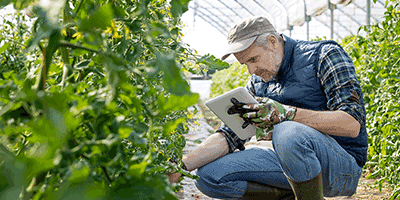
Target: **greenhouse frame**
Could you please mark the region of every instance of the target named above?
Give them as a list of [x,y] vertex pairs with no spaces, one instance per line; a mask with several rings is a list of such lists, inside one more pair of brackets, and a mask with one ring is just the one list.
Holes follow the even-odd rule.
[[232,26],[239,20],[246,17],[263,15],[267,17],[279,32],[285,33],[290,36],[294,34],[304,34],[307,40],[317,37],[325,37],[328,39],[340,40],[347,35],[357,34],[360,26],[365,25],[370,25],[381,21],[385,10],[385,0],[379,0],[374,1],[368,0],[270,0],[266,1],[258,0],[194,0],[190,2],[189,11],[193,16],[193,26],[196,26],[196,20],[203,20],[209,24],[224,35],[226,35]]

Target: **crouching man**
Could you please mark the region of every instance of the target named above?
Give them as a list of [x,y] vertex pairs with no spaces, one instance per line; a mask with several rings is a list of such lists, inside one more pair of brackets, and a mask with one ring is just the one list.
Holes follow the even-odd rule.
[[[241,20],[231,29],[228,35],[229,48],[222,60],[233,54],[240,63],[246,64],[251,77],[246,87],[251,94],[258,98],[259,104],[247,104],[239,103],[233,106],[231,114],[239,113],[244,120],[258,127],[257,139],[272,140],[273,148],[254,148],[245,150],[243,145],[246,141],[239,139],[236,134],[225,125],[221,126],[218,130],[183,159],[184,166],[190,171],[197,168],[200,179],[195,183],[199,190],[208,196],[221,199],[281,199],[318,200],[324,197],[349,196],[354,194],[366,160],[368,147],[363,96],[352,60],[338,43],[331,41],[321,41],[315,42],[295,40],[282,34],[277,33],[267,18],[260,16]],[[169,174],[171,182],[176,182],[180,174]]]

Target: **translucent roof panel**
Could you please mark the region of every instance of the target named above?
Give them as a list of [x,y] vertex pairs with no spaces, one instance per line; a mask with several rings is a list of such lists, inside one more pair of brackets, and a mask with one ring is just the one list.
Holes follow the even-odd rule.
[[305,22],[305,12],[304,1],[294,0],[280,0],[280,1],[284,6],[289,14],[289,20],[288,18],[289,24],[289,25],[293,26],[296,25],[300,26],[304,24]]
[[289,29],[288,13],[286,9],[282,3],[277,0],[273,0],[265,1],[257,0],[259,1],[255,1],[258,5],[262,7],[272,16],[274,23],[274,25],[277,31],[281,32],[281,31]]
[[329,7],[329,3],[328,0],[305,0],[306,8],[307,15],[312,16],[317,16],[321,14],[326,11]]
[[[340,39],[347,35],[356,33],[360,25],[365,25],[367,20],[367,0],[273,0],[192,0],[189,5],[189,12],[192,12],[194,17],[200,18],[208,23],[225,36],[234,24],[241,19],[251,16],[257,16],[262,15],[267,17],[279,32],[289,32],[290,35],[295,34],[303,34],[304,27],[300,27],[308,24],[309,29],[305,30],[311,39],[314,35],[320,37],[334,35],[333,39]],[[384,11],[384,0],[378,0],[375,5],[371,0],[370,23],[381,21]],[[306,19],[311,19],[308,23]],[[333,25],[330,21],[333,20]]]

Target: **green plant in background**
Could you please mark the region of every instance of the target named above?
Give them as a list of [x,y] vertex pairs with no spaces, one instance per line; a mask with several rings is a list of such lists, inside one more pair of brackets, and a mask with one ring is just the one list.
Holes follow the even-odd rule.
[[210,90],[210,97],[214,97],[218,96],[238,87],[244,87],[247,83],[250,77],[250,75],[248,72],[246,65],[242,65],[238,62],[233,63],[229,68],[221,70],[215,72],[212,78],[212,82]]
[[34,18],[32,26],[28,26],[24,15],[18,13],[10,18],[4,18],[0,32],[0,180],[0,199],[9,199],[176,199],[174,193],[179,187],[170,185],[165,174],[167,170],[175,169],[183,173],[180,168],[170,164],[169,159],[174,155],[181,161],[185,140],[182,134],[188,131],[188,107],[197,103],[198,95],[191,93],[189,85],[182,73],[185,62],[190,61],[218,66],[227,64],[208,56],[200,57],[193,54],[187,46],[181,42],[181,26],[179,18],[188,8],[189,0],[128,0],[98,0],[94,1],[74,0],[9,0],[0,2],[0,8],[11,3],[18,10],[29,8],[28,15]]
[[342,44],[353,60],[357,70],[359,80],[363,90],[364,100],[366,104],[367,118],[367,128],[369,135],[369,144],[368,161],[366,168],[372,171],[367,178],[376,178],[381,190],[384,181],[387,181],[393,189],[390,199],[396,199],[400,194],[400,187],[398,183],[400,182],[400,116],[400,67],[400,2],[393,0],[387,4],[383,22],[375,25],[362,27],[360,28],[368,33],[365,37],[357,35],[348,37],[343,40]]
[[212,55],[207,54],[203,56],[199,58],[198,58],[196,62],[190,61],[185,63],[186,68],[185,69],[186,72],[194,74],[201,75],[205,76],[213,74],[217,71],[229,68],[229,64],[221,60],[217,59]]

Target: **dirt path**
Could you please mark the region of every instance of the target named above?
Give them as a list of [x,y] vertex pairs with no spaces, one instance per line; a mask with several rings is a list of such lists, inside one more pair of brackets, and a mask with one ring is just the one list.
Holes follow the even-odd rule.
[[[189,133],[185,135],[187,142],[184,151],[185,155],[186,154],[195,148],[201,141],[205,140],[208,136],[214,132],[214,127],[218,127],[218,122],[213,114],[208,112],[201,100],[197,106],[198,110],[202,110],[206,112],[199,112],[193,119],[194,122],[191,126]],[[345,197],[325,198],[329,200],[352,199],[377,200],[388,199],[392,190],[388,186],[384,184],[384,187],[381,193],[379,191],[374,185],[375,179],[366,179],[364,173],[362,179],[360,179],[356,194],[350,197]],[[177,194],[180,199],[191,200],[202,199],[211,200],[215,199],[207,196],[203,194],[196,188],[194,180],[185,177],[183,181],[180,183],[183,187],[180,193]],[[258,142],[253,139],[247,145],[246,143],[246,148],[250,148],[255,146],[272,147],[270,143],[266,142]],[[195,174],[195,170],[190,173]]]

